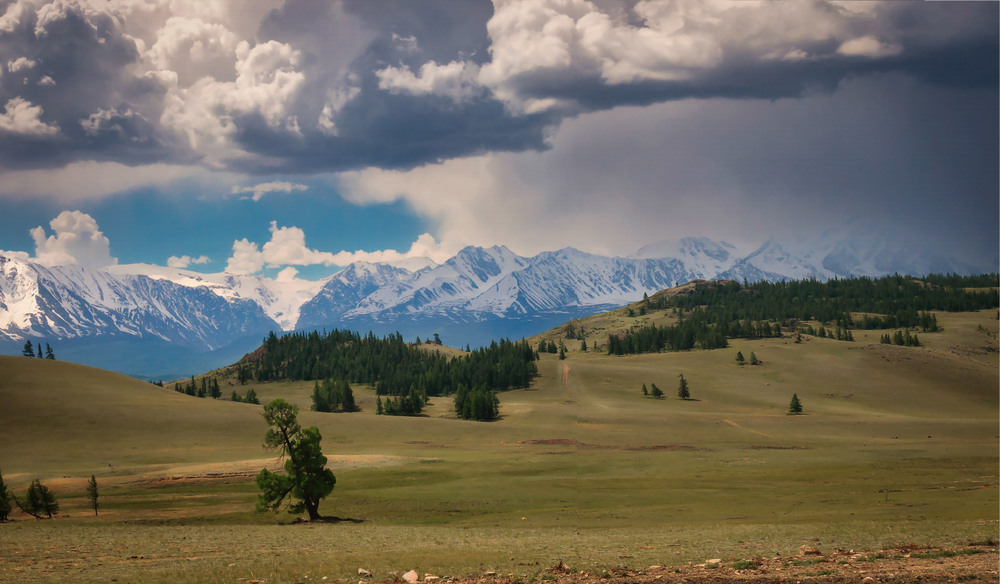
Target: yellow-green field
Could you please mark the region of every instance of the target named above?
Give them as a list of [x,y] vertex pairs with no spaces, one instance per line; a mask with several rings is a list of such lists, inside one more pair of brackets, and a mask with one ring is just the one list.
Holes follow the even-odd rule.
[[[881,331],[855,331],[855,343],[812,338],[796,344],[791,338],[731,342],[730,349],[617,357],[579,350],[579,340],[566,340],[568,360],[544,354],[531,389],[501,394],[501,420],[493,423],[462,422],[451,415],[451,398],[433,398],[423,418],[375,417],[371,390],[354,387],[361,413],[321,414],[308,411],[312,382],[235,385],[231,377],[220,379],[224,396],[253,387],[263,403],[279,396],[300,405],[300,422],[318,426],[339,485],[321,507],[322,513],[357,522],[289,525],[292,516],[253,513],[256,471],[278,461],[260,445],[266,428],[258,406],[190,397],[111,373],[67,363],[0,356],[0,471],[18,496],[37,477],[58,494],[61,510],[57,520],[37,521],[15,511],[14,522],[0,525],[0,581],[236,582],[243,578],[282,582],[351,579],[363,566],[380,581],[407,570],[459,576],[490,570],[530,577],[562,560],[575,569],[592,570],[791,554],[803,545],[873,551],[898,544],[949,545],[996,541],[998,534],[998,404],[997,311],[977,313],[937,314],[943,332],[920,335],[923,348],[877,345]],[[634,321],[616,312],[583,324],[590,344]],[[101,492],[98,518],[88,509],[83,487],[94,473]],[[693,400],[675,398],[679,373],[689,381]],[[785,415],[793,392],[803,401],[805,416]],[[643,398],[641,384],[658,384],[667,399]],[[735,354],[755,352],[764,364],[737,366]]]

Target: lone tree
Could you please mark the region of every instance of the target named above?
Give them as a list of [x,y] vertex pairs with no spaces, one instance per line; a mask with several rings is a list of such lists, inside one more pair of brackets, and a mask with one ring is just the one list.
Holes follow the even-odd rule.
[[678,390],[678,396],[682,399],[686,400],[690,399],[690,394],[687,381],[681,373],[680,378]]
[[0,473],[0,522],[6,522],[12,509],[11,500],[11,495],[6,484],[3,480],[2,473]]
[[25,344],[22,351],[22,355],[26,357],[35,357],[34,348],[32,343],[29,339]]
[[86,490],[88,500],[95,513],[96,517],[98,514],[98,490],[96,478],[92,473],[92,475],[88,482]]
[[797,396],[794,392],[790,402],[788,412],[789,415],[797,415],[802,414],[803,410],[802,404]]
[[22,511],[38,519],[42,519],[43,514],[50,518],[55,513],[57,513],[59,508],[53,493],[36,478],[30,485],[27,491],[25,502],[22,502],[14,496],[14,502]]
[[751,365],[759,365],[761,362],[757,357],[755,353],[756,352],[751,352],[750,361],[749,361]]
[[738,351],[738,352],[735,359],[739,366],[740,365],[744,365],[746,360],[741,351]]
[[277,399],[264,406],[264,417],[270,427],[265,436],[264,447],[280,451],[280,456],[287,456],[284,466],[286,474],[280,475],[263,468],[255,479],[260,490],[256,510],[260,512],[271,510],[277,512],[284,504],[289,513],[296,514],[307,512],[310,520],[321,519],[318,509],[320,501],[331,493],[336,483],[336,479],[332,471],[326,468],[327,459],[323,454],[320,446],[321,436],[319,430],[314,426],[302,430],[296,418],[298,407],[281,399]]

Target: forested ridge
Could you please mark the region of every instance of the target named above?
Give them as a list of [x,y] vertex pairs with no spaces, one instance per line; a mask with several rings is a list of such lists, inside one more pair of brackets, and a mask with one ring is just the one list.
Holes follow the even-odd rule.
[[[678,293],[661,293],[645,299],[638,305],[640,315],[652,310],[672,309],[679,319],[675,325],[637,327],[623,334],[609,336],[608,351],[612,355],[700,348],[708,349],[726,347],[728,338],[757,338],[781,336],[783,326],[795,330],[796,322],[814,320],[836,327],[838,332],[856,329],[920,328],[925,331],[937,330],[936,319],[928,311],[972,311],[998,307],[998,274],[973,276],[930,275],[921,279],[896,275],[878,278],[861,277],[826,281],[806,280],[745,284],[729,281],[699,283]],[[835,337],[846,340],[849,336],[844,332]]]
[[237,374],[240,381],[309,380],[339,380],[371,385],[379,396],[407,396],[415,393],[426,396],[438,396],[456,393],[461,388],[468,390],[479,388],[496,391],[527,387],[537,372],[535,361],[537,355],[525,341],[502,340],[450,359],[436,351],[427,351],[414,344],[405,343],[399,333],[379,338],[370,333],[364,336],[352,331],[335,330],[322,334],[318,332],[288,334],[280,337],[271,333],[260,348],[237,363]]

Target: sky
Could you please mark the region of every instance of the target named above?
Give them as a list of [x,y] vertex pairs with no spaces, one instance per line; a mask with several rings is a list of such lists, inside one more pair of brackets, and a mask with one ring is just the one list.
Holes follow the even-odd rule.
[[1000,128],[998,2],[760,2],[744,0],[0,0],[0,251],[49,265],[155,264],[206,272],[320,277],[356,260],[400,262],[415,256],[443,261],[467,245],[504,245],[525,256],[569,246],[605,255],[628,255],[646,244],[688,236],[710,236],[749,251],[769,238],[806,238],[852,220],[887,238],[914,241],[963,260],[995,258],[1000,237]]

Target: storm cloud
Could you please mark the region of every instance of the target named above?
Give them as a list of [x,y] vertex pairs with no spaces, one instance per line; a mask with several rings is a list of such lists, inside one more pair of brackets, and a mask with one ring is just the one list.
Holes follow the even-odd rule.
[[110,161],[131,166],[165,162],[257,174],[342,171],[368,168],[409,169],[450,159],[491,153],[547,150],[560,123],[588,112],[691,99],[772,100],[836,92],[847,79],[900,73],[921,86],[979,90],[997,88],[998,10],[996,3],[706,2],[548,0],[327,2],[292,0],[285,2],[142,2],[131,0],[0,1],[0,169],[56,168],[85,161]]

